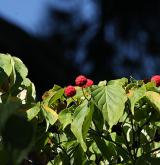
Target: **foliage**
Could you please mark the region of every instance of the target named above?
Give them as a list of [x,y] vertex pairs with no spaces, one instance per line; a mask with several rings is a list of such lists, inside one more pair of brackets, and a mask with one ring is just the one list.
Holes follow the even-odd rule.
[[38,102],[35,101],[35,89],[33,83],[26,77],[28,73],[27,69],[23,63],[18,58],[1,54],[0,57],[0,88],[1,92],[0,113],[0,164],[10,164],[17,165],[21,163],[29,165],[31,164],[58,165],[62,164],[67,165],[108,164],[133,164],[137,165],[142,164],[160,164],[160,88],[153,82],[144,83],[142,80],[136,80],[131,77],[130,79],[124,78],[108,81],[101,81],[98,85],[94,85],[86,87],[75,87],[77,93],[72,97],[68,97],[64,94],[65,88],[56,85],[42,96],[42,101]]

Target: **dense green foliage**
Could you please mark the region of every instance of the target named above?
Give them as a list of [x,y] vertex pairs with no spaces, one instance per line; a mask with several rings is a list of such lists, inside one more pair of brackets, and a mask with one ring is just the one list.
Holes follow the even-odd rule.
[[64,88],[56,85],[42,96],[42,101],[38,102],[35,101],[35,89],[33,83],[26,77],[28,73],[27,69],[23,63],[18,58],[2,54],[0,56],[0,164],[10,164],[17,165],[21,163],[26,164],[58,165],[62,164],[67,165],[74,165],[99,164],[103,165],[112,164],[134,164],[138,165],[145,164],[160,164],[160,88],[156,86],[154,82],[145,83],[141,80],[137,81],[131,77],[130,79],[124,78],[108,81],[102,81],[97,85],[93,85],[87,88],[75,87],[77,92],[75,96],[71,97],[66,97],[64,93]]

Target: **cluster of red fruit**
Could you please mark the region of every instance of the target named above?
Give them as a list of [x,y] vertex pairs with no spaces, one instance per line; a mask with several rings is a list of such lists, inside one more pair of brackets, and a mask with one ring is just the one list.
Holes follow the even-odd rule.
[[154,81],[157,87],[159,87],[160,85],[160,75],[154,75],[153,77],[152,75],[151,81]]
[[[92,86],[94,83],[91,79],[87,79],[85,76],[81,75],[79,75],[75,80],[76,87],[77,86],[84,88]],[[74,86],[70,85],[66,87],[64,92],[67,97],[72,97],[76,94],[76,90]]]

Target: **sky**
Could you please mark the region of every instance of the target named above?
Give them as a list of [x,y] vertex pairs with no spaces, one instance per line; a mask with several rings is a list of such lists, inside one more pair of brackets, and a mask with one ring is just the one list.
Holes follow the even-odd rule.
[[[66,12],[74,11],[73,23],[77,26],[80,22],[84,22],[88,24],[90,28],[88,30],[79,40],[79,46],[74,54],[77,54],[75,61],[77,60],[76,65],[80,66],[85,61],[86,47],[87,43],[91,40],[95,33],[97,28],[95,25],[98,21],[98,11],[93,0],[0,0],[0,16],[11,22],[16,24],[29,33],[38,37],[41,36],[48,36],[50,28],[47,28],[48,9],[49,5],[56,9],[68,11]],[[133,72],[139,75],[141,74],[136,71],[131,67],[132,71],[131,71],[123,65],[124,56],[129,59],[133,61],[144,58],[143,62],[142,71],[146,69],[146,75],[152,74],[155,70],[154,64],[156,60],[150,57],[143,46],[147,40],[147,37],[144,38],[144,32],[137,33],[137,35],[128,43],[123,42],[116,34],[115,30],[116,24],[112,22],[106,26],[105,33],[108,42],[113,44],[113,45],[117,50],[116,56],[113,60],[117,59],[113,62],[116,67],[115,75],[117,72],[117,70],[121,70],[118,73],[119,76],[123,76],[125,74]],[[90,72],[89,70],[92,68],[92,64],[87,63],[85,67],[79,69],[83,70],[84,68],[84,72]],[[138,47],[140,43],[141,47]],[[147,67],[150,66],[150,69]],[[118,61],[118,65],[116,61]]]
[[36,33],[39,23],[44,16],[46,15],[47,5],[49,2],[49,0],[11,0],[0,0],[0,17],[3,17],[8,20],[12,22],[17,24],[24,29],[29,32],[36,34]]

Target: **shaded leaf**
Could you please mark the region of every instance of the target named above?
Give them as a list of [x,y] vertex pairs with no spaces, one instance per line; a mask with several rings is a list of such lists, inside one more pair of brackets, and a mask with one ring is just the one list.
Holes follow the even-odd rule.
[[12,146],[14,148],[20,149],[22,150],[26,148],[32,143],[33,135],[34,131],[32,125],[23,118],[17,115],[12,115],[8,118],[3,131],[3,138],[6,144],[8,145],[8,144]]

